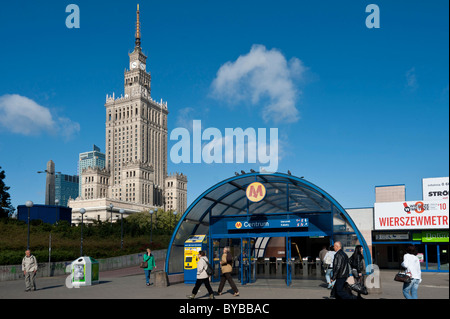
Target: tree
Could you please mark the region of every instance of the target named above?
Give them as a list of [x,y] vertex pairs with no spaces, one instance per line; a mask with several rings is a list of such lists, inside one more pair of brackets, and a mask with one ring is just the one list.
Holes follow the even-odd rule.
[[11,204],[10,194],[8,193],[9,187],[5,185],[4,180],[6,176],[5,171],[1,169],[3,168],[0,166],[0,218],[6,218],[10,216],[13,212],[14,208]]
[[150,229],[153,223],[153,230],[158,230],[163,232],[170,233],[174,230],[175,226],[178,222],[180,217],[179,215],[174,215],[172,210],[165,211],[161,208],[154,212],[152,218],[148,210],[141,212],[132,214],[126,218],[127,223],[131,225],[137,225],[138,228],[143,229]]

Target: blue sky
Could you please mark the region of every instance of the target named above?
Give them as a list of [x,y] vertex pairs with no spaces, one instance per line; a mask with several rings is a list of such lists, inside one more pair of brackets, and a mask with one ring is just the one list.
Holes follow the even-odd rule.
[[[330,1],[180,1],[164,1],[141,1],[142,47],[148,58],[147,68],[152,74],[152,99],[168,101],[169,112],[169,133],[175,128],[189,125],[194,119],[202,121],[203,128],[214,127],[224,132],[226,128],[279,128],[279,172],[291,171],[324,189],[346,208],[374,206],[374,186],[405,184],[407,200],[422,199],[422,178],[449,176],[449,37],[448,1]],[[54,160],[57,171],[76,175],[78,154],[92,149],[93,143],[105,150],[105,95],[114,93],[118,96],[123,93],[123,70],[128,67],[128,54],[134,47],[135,1],[72,1],[24,1],[2,2],[0,10],[0,166],[7,172],[6,184],[11,187],[12,204],[16,206],[31,200],[36,203],[44,203],[45,176],[35,172],[45,169],[48,160]],[[188,204],[209,187],[241,170],[258,169],[259,164],[175,164],[169,159],[169,172],[182,172],[188,176]],[[76,3],[80,9],[80,29],[68,29],[65,24],[67,4]],[[380,9],[380,29],[366,28],[366,5],[376,3]],[[219,73],[226,65],[231,78],[220,78]],[[257,57],[265,59],[264,66],[258,65]],[[225,80],[219,88],[215,86],[219,78]],[[176,143],[169,140],[169,149]],[[246,71],[239,62],[245,61]]]

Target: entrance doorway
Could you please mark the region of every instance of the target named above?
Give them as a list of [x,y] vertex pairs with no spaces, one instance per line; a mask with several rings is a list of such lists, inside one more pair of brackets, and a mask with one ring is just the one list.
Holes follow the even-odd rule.
[[253,283],[260,279],[277,279],[284,280],[288,286],[296,279],[321,278],[323,274],[320,261],[318,260],[319,252],[325,247],[329,247],[330,243],[330,237],[324,237],[317,238],[309,237],[287,237],[251,237],[229,238],[213,239],[213,250],[210,255],[213,256],[213,261],[215,270],[213,281],[220,281],[221,269],[220,265],[224,247],[229,247],[232,258],[232,276],[243,285]]

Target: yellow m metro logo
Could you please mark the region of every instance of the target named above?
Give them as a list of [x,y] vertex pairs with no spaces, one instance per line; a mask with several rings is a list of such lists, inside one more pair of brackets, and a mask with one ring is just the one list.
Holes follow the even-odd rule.
[[262,200],[263,200],[266,195],[266,189],[264,185],[258,182],[254,182],[247,187],[246,191],[246,195],[248,199],[252,202],[258,202]]

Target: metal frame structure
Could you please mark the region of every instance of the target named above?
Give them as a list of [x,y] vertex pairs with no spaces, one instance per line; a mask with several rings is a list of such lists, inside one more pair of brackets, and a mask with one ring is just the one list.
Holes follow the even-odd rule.
[[[355,236],[364,249],[364,256],[367,266],[372,263],[371,255],[365,240],[350,217],[342,206],[331,196],[319,187],[304,179],[289,174],[277,173],[261,173],[255,172],[232,177],[218,183],[207,190],[194,201],[183,214],[175,229],[169,245],[166,259],[165,270],[168,274],[182,273],[183,256],[176,256],[181,254],[184,242],[190,235],[203,233],[208,235],[210,252],[212,252],[212,240],[222,238],[285,237],[287,245],[292,237],[319,236],[329,237],[331,243],[338,240],[340,236]],[[222,220],[244,218],[250,219],[263,217],[272,218],[277,215],[283,218],[309,217],[312,221],[307,231],[300,232],[294,229],[288,229],[284,232],[268,230],[261,230],[257,232],[237,232],[231,233],[219,227],[213,227],[214,223]],[[246,197],[246,187],[253,182],[259,182],[265,185],[267,193],[263,200],[257,203],[250,202]]]

